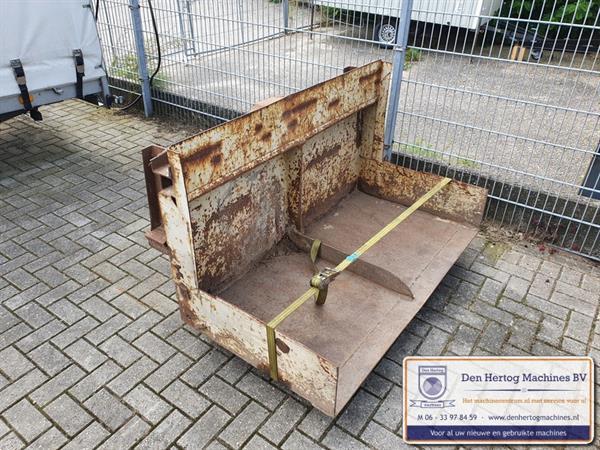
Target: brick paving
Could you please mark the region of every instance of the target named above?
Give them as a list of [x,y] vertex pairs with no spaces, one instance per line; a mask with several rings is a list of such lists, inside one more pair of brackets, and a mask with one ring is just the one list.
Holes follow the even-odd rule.
[[483,234],[476,238],[413,322],[400,337],[338,418],[331,420],[230,354],[180,322],[167,260],[146,245],[142,231],[148,226],[145,191],[139,150],[150,143],[166,144],[196,130],[99,109],[76,100],[46,108],[42,124],[22,117],[0,125],[0,448],[158,448],[333,449],[362,448],[394,449],[406,447],[401,438],[401,365],[404,355],[591,355],[600,361],[600,327],[598,323],[600,292],[600,267],[568,254],[543,255],[524,244],[491,243]]

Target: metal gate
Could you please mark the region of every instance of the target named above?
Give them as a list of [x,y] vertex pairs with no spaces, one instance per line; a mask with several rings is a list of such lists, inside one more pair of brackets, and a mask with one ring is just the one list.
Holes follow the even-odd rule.
[[[215,121],[228,120],[249,110],[254,103],[268,97],[285,95],[341,73],[344,68],[383,58],[396,66],[390,94],[392,99],[388,133],[392,160],[403,165],[449,176],[489,188],[487,220],[522,233],[542,243],[547,243],[600,260],[600,26],[600,0],[543,0],[532,2],[513,0],[330,0],[141,0],[137,10],[137,0],[99,0],[98,22],[113,87],[139,93],[145,84],[153,101],[148,103],[158,112]],[[141,65],[135,37],[143,42],[147,63]],[[140,25],[137,30],[132,20],[139,12]],[[156,70],[151,88],[148,81]]]

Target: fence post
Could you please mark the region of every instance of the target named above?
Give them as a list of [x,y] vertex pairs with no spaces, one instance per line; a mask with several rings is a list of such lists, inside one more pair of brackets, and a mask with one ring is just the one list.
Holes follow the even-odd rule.
[[131,12],[136,51],[138,66],[138,72],[141,84],[142,97],[144,108],[144,113],[146,117],[152,116],[153,112],[149,77],[148,72],[147,61],[144,44],[142,23],[139,0],[129,0],[129,7]]
[[283,0],[282,3],[283,24],[284,29],[284,33],[288,34],[289,18],[289,0]]
[[394,52],[392,72],[392,78],[390,86],[389,97],[386,119],[384,137],[384,159],[389,161],[391,158],[393,141],[394,137],[397,118],[397,114],[406,50],[408,42],[408,36],[410,28],[413,0],[403,0],[400,13],[400,19]]

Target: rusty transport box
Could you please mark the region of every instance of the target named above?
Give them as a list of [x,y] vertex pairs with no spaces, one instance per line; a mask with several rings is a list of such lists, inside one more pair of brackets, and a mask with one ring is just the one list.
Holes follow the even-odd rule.
[[[377,61],[261,107],[241,117],[165,148],[151,147],[144,150],[144,163],[151,214],[151,230],[146,234],[151,245],[169,254],[182,318],[222,346],[276,379],[330,416],[337,415],[421,307],[475,235],[485,206],[486,190],[477,187],[410,170],[383,161],[383,136],[390,65]],[[315,274],[331,284],[311,289]],[[410,206],[435,186],[431,199]],[[403,212],[404,221],[395,228],[387,225]],[[371,247],[362,254],[356,250],[371,239]],[[326,293],[326,302],[318,305],[316,293]],[[326,270],[345,263],[346,271]],[[310,289],[307,302],[295,301]],[[372,240],[384,228],[388,235]]]

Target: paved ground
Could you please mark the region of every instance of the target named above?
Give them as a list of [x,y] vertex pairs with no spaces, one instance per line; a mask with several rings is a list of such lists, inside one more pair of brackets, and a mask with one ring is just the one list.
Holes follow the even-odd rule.
[[523,245],[492,244],[482,235],[476,239],[406,331],[402,334],[342,414],[334,422],[267,380],[240,360],[181,325],[166,259],[145,245],[142,232],[148,225],[139,149],[150,143],[165,143],[190,132],[126,115],[119,115],[76,101],[45,108],[45,122],[36,124],[24,117],[0,124],[0,448],[125,448],[136,445],[142,448],[201,448],[294,449],[323,447],[333,449],[363,448],[394,449],[405,447],[401,439],[401,363],[404,355],[477,354],[512,355],[590,355],[600,359],[600,327],[599,323],[600,269],[581,259],[564,254],[544,255]]

